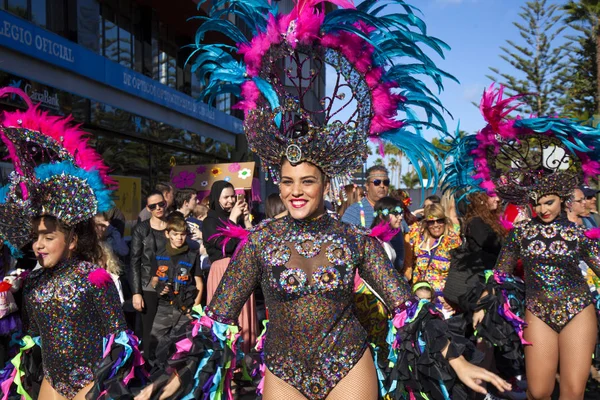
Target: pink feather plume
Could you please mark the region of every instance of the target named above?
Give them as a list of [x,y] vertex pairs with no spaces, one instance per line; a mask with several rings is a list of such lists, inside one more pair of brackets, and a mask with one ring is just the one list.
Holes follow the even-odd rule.
[[595,227],[597,228],[592,228],[585,231],[585,236],[591,239],[597,240],[600,239],[600,228]]
[[[66,118],[53,116],[39,109],[39,105],[34,105],[25,93],[18,89],[6,90],[10,88],[5,88],[0,91],[0,96],[14,93],[22,97],[30,107],[25,111],[18,110],[13,112],[3,112],[1,124],[7,127],[20,127],[30,129],[36,131],[53,139],[64,147],[74,159],[77,166],[87,171],[94,170],[98,171],[104,183],[111,186],[117,184],[108,175],[109,169],[95,150],[88,144],[89,138],[89,134],[81,129],[79,125],[73,124],[73,120],[70,116]],[[18,163],[16,149],[9,147],[10,156],[14,163]]]
[[508,231],[512,230],[514,228],[514,224],[505,218],[501,218],[500,221],[501,225]]
[[219,232],[209,237],[207,240],[222,239],[222,251],[225,256],[225,248],[227,244],[230,240],[235,239],[240,240],[240,242],[236,248],[240,248],[248,240],[250,232],[246,229],[229,221],[224,221],[225,226],[221,226],[217,228]]
[[390,241],[393,237],[397,235],[400,229],[393,229],[389,223],[389,222],[382,221],[381,223],[371,229],[369,236],[377,238],[385,242]]
[[102,268],[98,268],[88,274],[88,280],[95,286],[99,288],[103,288],[107,287],[111,284],[113,284],[113,280],[111,276],[107,271]]

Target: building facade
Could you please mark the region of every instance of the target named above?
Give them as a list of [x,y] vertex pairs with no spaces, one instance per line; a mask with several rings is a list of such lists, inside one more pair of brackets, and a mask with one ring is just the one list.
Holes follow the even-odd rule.
[[[94,144],[115,175],[141,178],[142,194],[147,193],[155,183],[170,180],[170,170],[172,165],[197,164],[238,161],[247,150],[243,137],[241,121],[231,108],[232,98],[222,97],[210,106],[197,100],[201,85],[186,62],[192,50],[188,47],[200,22],[188,18],[203,13],[192,0],[0,0],[0,86],[12,86],[21,88],[44,109],[55,115],[72,114],[85,130],[92,134]],[[0,99],[0,109],[22,108],[26,105],[15,96]]]

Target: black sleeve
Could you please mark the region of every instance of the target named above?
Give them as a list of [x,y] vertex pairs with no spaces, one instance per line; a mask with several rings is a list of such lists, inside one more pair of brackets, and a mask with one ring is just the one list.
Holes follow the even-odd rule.
[[199,253],[195,253],[192,270],[192,275],[196,277],[202,277],[202,271],[200,267],[200,257]]
[[203,222],[202,227],[202,231],[204,243],[208,255],[211,262],[214,262],[224,258],[231,257],[235,251],[235,250],[240,240],[234,239],[230,239],[224,247],[223,246],[224,238],[218,237],[212,237],[220,232],[217,228],[224,225],[221,221],[214,217],[208,216]]
[[141,275],[142,273],[141,268],[144,245],[144,240],[148,233],[147,223],[143,222],[140,222],[133,228],[130,249],[131,258],[130,259],[130,267],[131,271],[130,278],[130,285],[133,294],[142,294],[142,289]]
[[493,253],[498,254],[501,249],[501,243],[498,239],[497,234],[493,231],[491,227],[480,218],[474,218],[469,223],[467,233],[467,239],[472,250],[482,250],[488,253]]

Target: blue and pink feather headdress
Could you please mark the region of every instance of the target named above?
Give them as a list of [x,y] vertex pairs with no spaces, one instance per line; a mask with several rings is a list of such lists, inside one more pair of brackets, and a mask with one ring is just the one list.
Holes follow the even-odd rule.
[[[219,95],[232,94],[241,100],[236,106],[244,112],[244,127],[250,148],[260,157],[263,169],[278,183],[281,162],[286,159],[293,164],[308,161],[316,165],[338,185],[364,164],[368,153],[368,140],[374,141],[383,149],[383,142],[389,142],[401,149],[420,175],[423,166],[432,186],[437,183],[436,149],[419,135],[422,126],[446,130],[443,114],[445,110],[437,98],[417,76],[428,76],[442,90],[442,78],[450,76],[438,69],[420,46],[430,49],[442,56],[447,46],[442,42],[426,35],[425,23],[414,14],[415,9],[401,0],[380,1],[368,0],[356,6],[349,0],[298,0],[288,14],[278,11],[279,3],[265,0],[214,0],[207,17],[196,17],[204,22],[197,31],[193,54],[193,71],[207,81],[202,97],[212,103]],[[208,31],[220,32],[231,40],[231,44],[203,42]],[[325,95],[319,98],[326,69],[329,89]],[[380,15],[391,4],[398,8],[394,14]],[[414,109],[421,109],[426,116],[425,121],[418,117]],[[231,22],[234,17],[239,25]]]
[[37,216],[53,216],[70,226],[91,218],[98,213],[109,210],[113,205],[110,186],[115,184],[108,175],[108,168],[88,143],[88,134],[73,124],[71,116],[66,118],[52,116],[35,106],[25,93],[19,89],[8,87],[0,90],[0,97],[11,94],[20,96],[25,102],[28,108],[24,111],[4,112],[0,115],[0,138],[8,150],[8,157],[13,164],[14,170],[10,177],[12,182],[0,189],[0,215],[4,216],[0,229],[0,239],[13,249],[17,249],[25,244],[30,238],[30,218]]
[[508,202],[515,204],[526,204],[537,201],[543,195],[554,194],[564,198],[569,196],[580,182],[596,178],[600,171],[600,130],[569,118],[549,117],[511,118],[510,114],[520,106],[519,100],[523,95],[503,98],[503,87],[496,88],[493,83],[485,92],[479,106],[487,125],[475,135],[468,135],[462,138],[455,137],[450,149],[446,155],[446,170],[443,179],[444,190],[460,191],[463,195],[475,191],[482,190],[492,196],[497,195]]

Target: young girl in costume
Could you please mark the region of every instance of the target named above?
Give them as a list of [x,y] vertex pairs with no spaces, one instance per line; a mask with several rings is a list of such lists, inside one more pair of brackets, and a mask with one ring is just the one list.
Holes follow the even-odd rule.
[[[402,227],[403,210],[400,201],[392,197],[386,196],[376,202],[374,209],[374,219],[370,229],[373,229],[383,224],[388,225],[390,229],[397,233]],[[390,238],[384,238],[389,240],[383,240],[383,245],[386,252],[392,263],[393,264],[396,258],[396,253],[389,241]]]
[[[133,385],[137,378],[143,379],[144,373],[138,368],[144,364],[137,347],[137,338],[127,332],[119,295],[110,275],[99,264],[103,258],[93,218],[97,213],[107,211],[112,205],[111,192],[106,185],[110,181],[100,158],[86,144],[84,133],[71,126],[68,120],[51,117],[34,107],[24,93],[15,89],[3,89],[0,93],[15,93],[23,97],[30,107],[26,112],[5,113],[2,117],[1,137],[7,147],[15,169],[8,190],[8,199],[3,207],[11,206],[12,212],[28,222],[16,228],[30,231],[33,241],[32,247],[40,267],[31,273],[25,283],[23,293],[23,329],[25,336],[20,340],[21,348],[18,355],[0,372],[0,388],[5,396],[11,396],[15,391],[26,398],[49,399],[73,399],[98,398],[101,394],[110,398],[126,384]],[[34,360],[37,345],[41,348],[41,364]],[[44,377],[38,382],[37,371],[31,369],[41,367]]]

